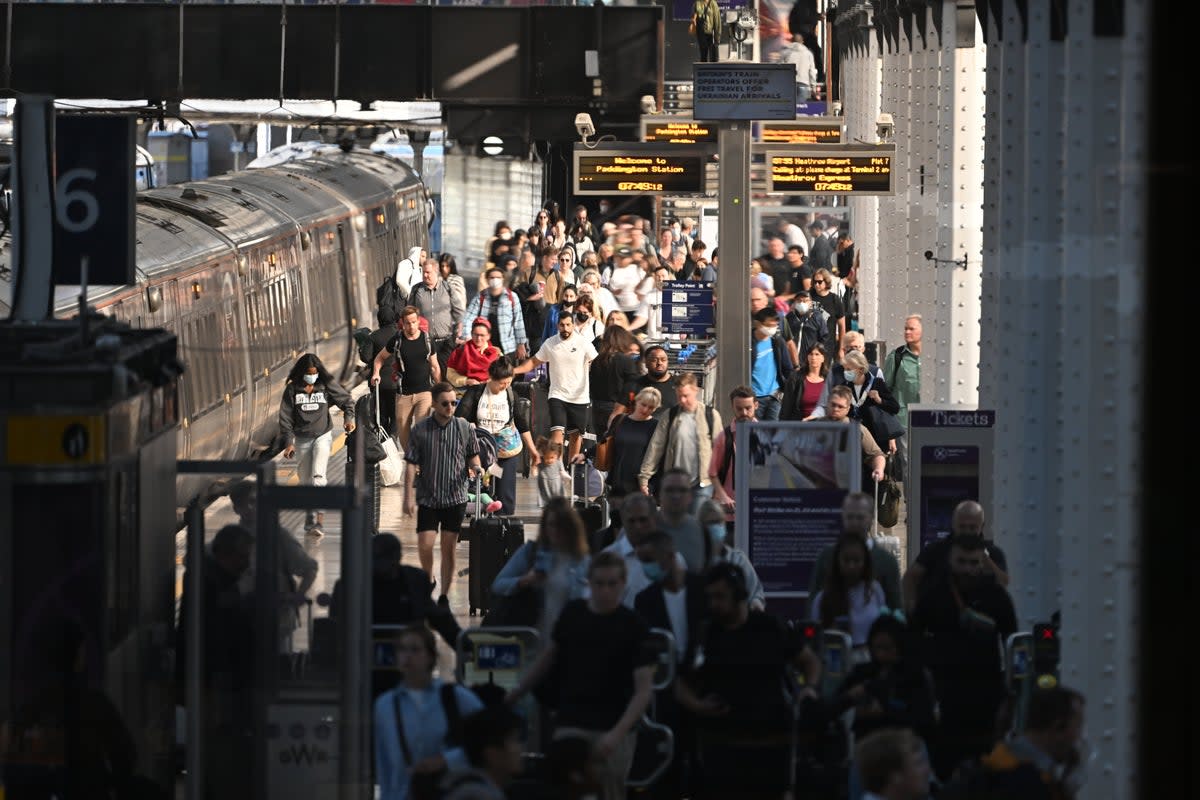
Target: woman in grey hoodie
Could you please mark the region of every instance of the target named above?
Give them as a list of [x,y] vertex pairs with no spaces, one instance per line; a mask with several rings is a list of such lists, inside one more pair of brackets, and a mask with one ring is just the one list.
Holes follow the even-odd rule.
[[[332,441],[332,429],[331,406],[335,405],[343,409],[345,430],[350,433],[355,428],[352,397],[349,392],[338,383],[315,354],[307,353],[299,358],[288,375],[282,395],[278,423],[284,447],[283,456],[290,459],[299,453],[298,474],[302,483],[318,486],[326,486],[326,476]],[[323,513],[309,510],[306,515],[306,531],[319,532],[323,519]]]

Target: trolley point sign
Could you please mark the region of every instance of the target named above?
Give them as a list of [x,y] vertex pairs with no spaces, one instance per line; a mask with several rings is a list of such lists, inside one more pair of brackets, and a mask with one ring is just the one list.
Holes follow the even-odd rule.
[[800,194],[890,195],[895,192],[892,175],[895,152],[894,146],[851,145],[840,144],[836,145],[802,145],[772,147],[766,151],[767,191]]

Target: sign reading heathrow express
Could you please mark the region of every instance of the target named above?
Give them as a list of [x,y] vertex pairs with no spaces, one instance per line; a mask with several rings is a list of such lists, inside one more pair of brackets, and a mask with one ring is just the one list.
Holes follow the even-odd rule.
[[702,62],[693,64],[694,74],[693,117],[698,120],[791,120],[796,118],[795,64],[775,63],[767,64],[728,62]]
[[796,121],[787,121],[773,122],[767,121],[756,123],[754,127],[754,141],[766,144],[835,144],[841,142],[844,117],[812,117],[804,118],[798,117]]
[[716,143],[718,139],[717,127],[708,123],[696,122],[688,116],[677,115],[642,116],[642,141],[679,144]]
[[797,145],[768,150],[766,156],[768,191],[806,194],[879,195],[893,195],[892,167],[895,154],[895,146],[817,145]]
[[681,148],[677,145],[640,146],[636,143],[623,143],[619,146],[603,149],[576,145],[574,156],[575,194],[584,195],[663,194],[702,194],[704,190],[706,153],[702,150]]

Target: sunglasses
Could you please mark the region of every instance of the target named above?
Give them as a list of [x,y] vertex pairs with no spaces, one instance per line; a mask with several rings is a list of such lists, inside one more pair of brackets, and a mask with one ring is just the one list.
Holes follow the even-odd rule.
[[459,400],[449,400],[447,401],[440,401],[439,404],[444,407],[454,407],[458,405]]

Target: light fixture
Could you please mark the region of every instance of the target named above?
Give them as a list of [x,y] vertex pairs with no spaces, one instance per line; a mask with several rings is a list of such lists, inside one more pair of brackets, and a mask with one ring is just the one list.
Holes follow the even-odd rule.
[[501,154],[504,148],[503,140],[497,136],[489,136],[483,139],[483,152],[490,156],[495,156]]
[[267,258],[267,262],[269,266],[275,266],[277,262],[277,256],[275,252],[269,252]]
[[385,223],[385,214],[381,211],[376,213],[375,218],[376,222],[381,225]]
[[366,216],[361,214],[353,217],[353,224],[355,229],[360,232],[366,231]]
[[933,250],[925,250],[924,255],[925,259],[933,262],[938,265],[947,264],[966,269],[968,265],[968,255],[966,252],[961,259],[946,259],[935,257]]
[[191,285],[191,289],[194,299],[199,299],[202,293],[202,285],[198,280],[194,280]]

